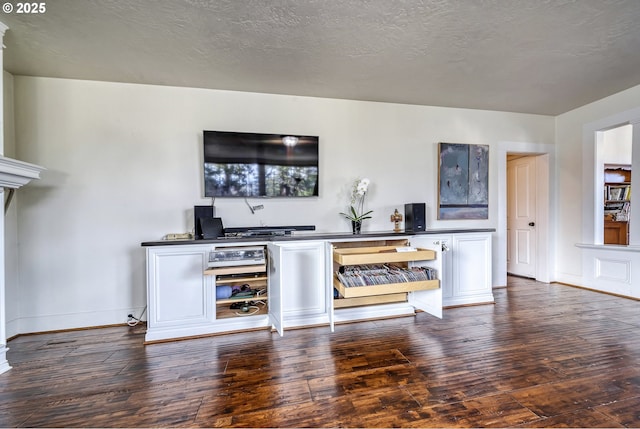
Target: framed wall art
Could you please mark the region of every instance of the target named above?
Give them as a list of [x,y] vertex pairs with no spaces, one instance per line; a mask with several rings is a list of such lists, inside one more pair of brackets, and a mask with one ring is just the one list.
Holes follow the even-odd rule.
[[489,145],[484,145],[449,143],[439,143],[439,162],[438,175],[439,179],[438,200],[438,219],[442,220],[453,219],[488,219],[488,183]]

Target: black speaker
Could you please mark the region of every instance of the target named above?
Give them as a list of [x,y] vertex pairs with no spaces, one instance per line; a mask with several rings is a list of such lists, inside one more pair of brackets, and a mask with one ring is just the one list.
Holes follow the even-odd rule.
[[213,206],[210,205],[206,206],[194,206],[194,239],[202,239],[202,231],[199,219],[202,218],[214,218],[214,213]]
[[426,207],[425,203],[410,203],[405,205],[405,231],[412,231],[414,232],[425,231],[426,227]]
[[199,221],[202,232],[202,239],[212,239],[224,236],[224,230],[221,218],[207,217],[201,217]]

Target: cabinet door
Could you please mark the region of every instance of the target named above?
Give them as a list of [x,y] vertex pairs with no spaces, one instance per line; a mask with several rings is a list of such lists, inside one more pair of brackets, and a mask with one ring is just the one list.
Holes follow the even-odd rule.
[[442,290],[443,307],[447,306],[449,301],[454,297],[453,286],[453,259],[452,261],[453,253],[453,237],[450,235],[446,235],[442,236],[431,236],[431,243],[438,241],[441,243],[442,255],[442,266],[440,274],[439,273],[440,286]]
[[268,305],[270,322],[279,334],[283,336],[284,323],[283,316],[283,283],[282,279],[283,267],[282,248],[274,244],[267,244],[268,254]]
[[454,269],[453,288],[454,297],[457,304],[468,304],[486,302],[493,302],[492,285],[491,234],[457,234],[453,236],[452,256]]
[[324,279],[328,306],[330,329],[333,333],[335,329],[334,298],[333,275],[333,254],[334,246],[329,242],[325,242],[325,266]]
[[325,282],[325,243],[321,241],[303,241],[305,242],[272,243],[270,249],[280,257],[281,268],[278,273],[282,297],[282,309],[285,327],[300,326],[328,323],[329,319],[329,308],[328,293]]
[[[408,292],[408,302],[414,307],[442,319],[442,284],[438,289]],[[411,237],[411,246],[433,250],[435,253],[435,259],[428,261],[420,261],[412,262],[410,266],[427,266],[435,269],[441,282],[442,282],[442,244],[440,240],[434,240],[433,237]]]
[[203,323],[208,323],[211,318],[211,296],[210,289],[203,273],[207,266],[208,253],[206,249],[196,246],[166,249],[148,249],[147,260],[149,324],[149,329]]

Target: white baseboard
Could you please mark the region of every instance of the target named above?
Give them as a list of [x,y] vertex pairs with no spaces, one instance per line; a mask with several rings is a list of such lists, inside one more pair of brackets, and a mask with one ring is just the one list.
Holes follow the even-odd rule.
[[[105,310],[93,312],[74,313],[26,317],[21,317],[7,322],[7,333],[8,337],[12,337],[16,335],[23,334],[53,331],[84,328],[122,324],[126,323],[128,319],[128,314],[132,314],[136,317],[140,317],[144,309],[144,307],[109,310]],[[146,316],[141,319],[146,320]]]
[[484,293],[471,296],[467,296],[454,298],[443,298],[443,307],[450,307],[471,305],[486,304],[495,303],[494,297],[492,293]]
[[13,319],[11,320],[7,320],[6,323],[5,327],[6,333],[6,338],[10,338],[14,337],[20,333],[18,328],[19,326],[18,321],[17,319]]
[[587,287],[584,282],[582,276],[575,275],[563,273],[556,273],[554,282],[558,283],[562,283],[575,286],[583,287]]

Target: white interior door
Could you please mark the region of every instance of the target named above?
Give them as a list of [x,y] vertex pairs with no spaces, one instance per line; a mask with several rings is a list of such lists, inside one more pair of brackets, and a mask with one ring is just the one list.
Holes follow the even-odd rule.
[[532,156],[526,156],[507,161],[507,273],[527,277],[535,278],[536,272],[537,239],[536,228],[536,158]]

